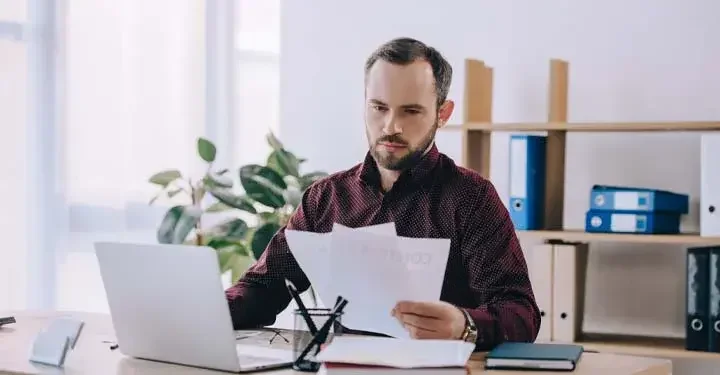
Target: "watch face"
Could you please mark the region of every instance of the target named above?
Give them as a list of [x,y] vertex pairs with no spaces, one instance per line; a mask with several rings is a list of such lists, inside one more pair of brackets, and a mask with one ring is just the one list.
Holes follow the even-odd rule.
[[472,342],[472,343],[476,342],[478,335],[478,331],[474,324],[470,323],[466,328],[466,333],[465,338],[467,342]]

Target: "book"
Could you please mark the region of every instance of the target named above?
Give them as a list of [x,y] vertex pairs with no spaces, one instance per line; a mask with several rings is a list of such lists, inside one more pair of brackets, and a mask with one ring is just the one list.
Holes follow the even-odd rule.
[[583,347],[579,345],[567,344],[506,342],[499,345],[489,352],[486,357],[486,369],[493,369],[542,370],[562,370],[573,371],[576,367],[580,359],[583,352]]

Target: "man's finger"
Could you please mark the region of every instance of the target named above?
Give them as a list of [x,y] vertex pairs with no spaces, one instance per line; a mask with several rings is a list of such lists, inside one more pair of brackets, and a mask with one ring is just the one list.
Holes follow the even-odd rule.
[[440,318],[443,312],[441,308],[434,304],[430,303],[420,302],[405,301],[401,301],[397,303],[395,309],[396,313],[407,314],[413,314],[431,318]]
[[411,337],[415,339],[430,339],[439,338],[440,335],[436,332],[431,331],[408,323],[403,323],[405,327],[409,332]]
[[439,329],[438,324],[439,320],[431,318],[426,318],[418,315],[410,314],[400,314],[400,319],[403,324],[408,324],[427,330],[432,331],[436,331]]

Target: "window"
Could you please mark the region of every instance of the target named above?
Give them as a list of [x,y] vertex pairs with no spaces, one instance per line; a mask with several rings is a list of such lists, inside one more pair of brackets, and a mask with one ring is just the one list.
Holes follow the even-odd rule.
[[23,252],[17,250],[27,248],[26,236],[27,232],[26,222],[27,202],[25,183],[28,179],[25,154],[26,135],[28,102],[27,98],[29,77],[28,46],[23,36],[26,20],[26,1],[0,1],[0,123],[4,133],[0,140],[0,175],[5,180],[0,185],[0,196],[5,197],[5,207],[0,216],[0,226],[7,235],[3,238],[4,243],[0,251],[0,310],[24,306],[24,283],[26,262]]
[[65,220],[57,250],[57,280],[54,308],[106,312],[107,304],[92,244],[100,239],[156,243],[155,231],[164,213],[164,208],[147,205],[155,190],[146,180],[154,173],[167,168],[177,168],[189,175],[201,175],[203,166],[195,154],[195,141],[199,135],[217,138],[219,156],[230,155],[225,161],[235,166],[265,159],[267,150],[264,146],[267,129],[277,129],[278,109],[279,0],[241,0],[222,4],[237,8],[229,15],[212,2],[195,2],[124,0],[67,0],[67,12],[64,16],[64,113],[57,140],[61,143],[59,172],[64,204],[56,214]]
[[56,308],[91,311],[107,311],[105,296],[94,253],[93,242],[101,240],[117,240],[139,242],[155,242],[155,230],[164,212],[162,208],[147,205],[155,189],[146,181],[152,174],[163,169],[178,168],[186,174],[199,173],[199,166],[195,159],[195,139],[204,133],[204,44],[202,40],[204,25],[202,2],[179,3],[169,0],[146,2],[139,0],[96,0],[90,1],[68,0],[67,12],[64,16],[65,33],[64,38],[64,117],[58,127],[58,139],[61,143],[59,172],[64,193],[64,205],[59,208],[58,216],[66,220],[65,230],[58,235],[57,262]]
[[279,65],[280,43],[280,0],[240,0],[235,2],[235,48],[237,104],[234,112],[237,128],[235,143],[240,147],[235,148],[234,159],[236,166],[251,163],[264,163],[270,149],[267,145],[265,137],[269,130],[278,135],[279,121]]

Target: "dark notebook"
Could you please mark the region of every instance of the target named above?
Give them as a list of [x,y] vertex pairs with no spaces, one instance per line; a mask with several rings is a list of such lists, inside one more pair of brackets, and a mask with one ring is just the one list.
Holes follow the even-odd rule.
[[561,370],[573,371],[575,368],[583,352],[583,347],[579,345],[565,344],[527,343],[513,342],[507,342],[499,345],[488,353],[486,357],[486,368],[491,369]]

